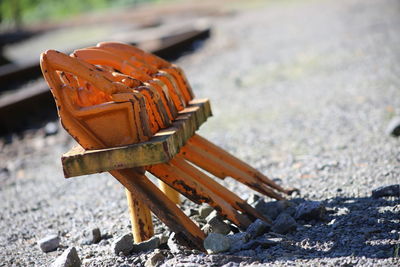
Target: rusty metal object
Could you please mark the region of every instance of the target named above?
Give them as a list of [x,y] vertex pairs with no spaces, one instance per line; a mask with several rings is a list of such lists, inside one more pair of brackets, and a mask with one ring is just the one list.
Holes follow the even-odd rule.
[[[106,42],[94,47],[79,49],[69,56],[51,50],[42,54],[41,63],[42,70],[56,101],[60,118],[64,127],[84,149],[102,149],[145,142],[167,127],[174,127],[174,121],[182,119],[177,111],[183,112],[189,108],[194,95],[182,69],[139,49],[125,44]],[[216,209],[219,214],[241,228],[246,228],[254,218],[267,219],[235,194],[219,184],[200,170],[191,165],[188,161],[222,179],[229,176],[263,194],[276,199],[284,199],[276,190],[285,193],[290,193],[256,170],[195,133],[190,139],[177,140],[176,147],[183,146],[178,154],[165,162],[157,164],[143,161],[143,168],[123,169],[109,169],[110,173],[130,191],[127,195],[130,208],[135,242],[142,241],[152,236],[152,227],[147,206],[172,230],[182,235],[188,244],[202,250],[202,242],[204,235],[197,226],[176,207],[179,192],[196,203],[207,203]],[[150,172],[162,181],[162,192],[146,179],[145,171]],[[186,128],[191,127],[184,118],[182,124],[183,130],[192,135],[197,128]]]
[[[140,97],[134,98],[138,93],[120,84],[113,82],[100,73],[95,67],[85,68],[85,64],[78,59],[69,57],[55,51],[48,51],[41,56],[41,65],[43,73],[55,98],[60,118],[64,127],[78,143],[86,149],[104,148],[108,146],[114,146],[145,141],[147,137],[145,133],[150,134],[147,115],[145,103],[140,107]],[[152,184],[143,173],[136,169],[114,170],[109,172],[128,189],[134,198],[146,204],[142,209],[141,213],[146,213],[147,206],[169,227],[184,239],[188,245],[203,250],[202,242],[204,235],[198,227],[171,201]],[[89,88],[73,88],[62,82],[63,72],[68,72],[88,81],[94,86],[101,88],[103,93],[110,92],[114,101],[97,104],[87,107],[79,106],[79,98],[85,89],[90,96]],[[143,228],[149,229],[149,225],[142,218],[147,216],[136,216],[132,214],[131,218],[135,221],[132,226],[143,225],[134,231],[135,241],[142,241],[150,236],[141,233]],[[95,121],[99,114],[103,116],[100,121]],[[104,87],[98,84],[99,80],[105,83]],[[137,205],[132,205],[130,210],[137,209]],[[99,97],[91,99],[95,101],[103,100]],[[117,87],[121,88],[122,96],[118,92]],[[122,131],[121,127],[128,128]]]
[[[103,65],[114,68],[128,75],[141,79],[143,82],[152,80],[148,77],[143,77],[143,73],[149,74],[154,78],[159,78],[161,73],[165,71],[170,72],[172,76],[162,81],[168,86],[170,93],[175,94],[177,90],[182,92],[181,95],[185,95],[186,101],[190,101],[193,97],[193,93],[184,73],[179,67],[175,66],[156,56],[145,52],[135,47],[121,43],[111,42],[104,42],[95,47],[81,49],[74,52],[73,55],[90,63]],[[181,153],[186,159],[201,167],[216,176],[222,178],[229,176],[257,191],[263,194],[276,199],[283,199],[283,197],[271,190],[270,187],[284,193],[290,193],[290,190],[284,189],[256,170],[200,136],[194,135],[187,146],[184,147]],[[180,110],[182,106],[176,105],[177,109]],[[177,87],[175,81],[179,81],[179,87]],[[176,95],[175,100],[181,99]],[[168,104],[164,107],[168,110]]]

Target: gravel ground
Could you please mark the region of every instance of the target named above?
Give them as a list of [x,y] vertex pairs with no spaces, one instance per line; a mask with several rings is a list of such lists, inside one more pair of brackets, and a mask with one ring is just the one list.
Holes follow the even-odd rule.
[[[163,266],[238,266],[265,264],[280,266],[308,265],[385,266],[399,266],[400,202],[398,197],[372,199],[370,191],[380,186],[400,183],[400,160],[399,139],[385,135],[385,127],[393,116],[400,115],[400,15],[400,3],[395,0],[352,0],[344,1],[325,0],[321,1],[274,1],[265,3],[239,4],[241,11],[215,20],[213,36],[194,53],[181,58],[178,63],[185,69],[197,95],[211,98],[214,115],[201,129],[200,133],[253,165],[283,185],[299,188],[302,192],[292,197],[294,203],[309,200],[321,201],[328,212],[322,220],[298,221],[297,231],[281,236],[279,244],[269,247],[215,255],[208,255],[188,250],[177,253],[161,250],[166,256]],[[0,171],[0,245],[1,265],[44,266],[50,264],[68,247],[75,246],[84,266],[126,266],[143,264],[151,252],[126,256],[114,255],[110,245],[117,237],[131,231],[123,187],[106,174],[74,178],[67,180],[63,179],[59,157],[74,144],[63,130],[47,137],[44,128],[25,132],[23,136],[15,135],[1,138]],[[61,246],[55,252],[43,253],[35,243],[50,233],[60,234]],[[98,244],[84,245],[84,232],[98,226],[103,234],[103,240]],[[223,183],[245,198],[251,196],[251,191],[227,178]],[[156,233],[167,231],[156,221]],[[195,206],[185,201],[184,210]]]

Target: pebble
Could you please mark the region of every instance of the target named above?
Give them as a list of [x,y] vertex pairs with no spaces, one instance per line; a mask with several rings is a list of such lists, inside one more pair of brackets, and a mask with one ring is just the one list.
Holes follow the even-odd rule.
[[43,252],[50,252],[56,250],[59,246],[61,241],[59,236],[57,235],[50,235],[41,239],[37,242],[40,248]]
[[165,256],[159,251],[155,251],[157,252],[152,253],[146,261],[145,263],[145,267],[156,267],[160,265],[165,259]]
[[325,207],[321,202],[317,201],[306,201],[297,206],[294,218],[303,220],[307,221],[314,220],[318,220],[323,219],[326,212],[326,208]]
[[147,240],[133,245],[132,251],[137,253],[145,251],[157,249],[160,244],[160,238],[157,236],[153,236],[153,237]]
[[81,261],[75,248],[76,247],[72,247],[67,249],[51,264],[51,267],[80,267],[81,265]]
[[271,230],[276,233],[281,234],[285,234],[292,231],[296,230],[297,226],[297,224],[293,217],[286,213],[281,213],[274,221]]
[[211,233],[219,233],[225,235],[229,234],[231,230],[230,226],[224,222],[217,216],[212,218],[208,221],[208,222],[202,229],[206,234]]
[[199,216],[204,219],[207,218],[208,215],[214,210],[211,206],[203,204],[199,209]]
[[231,243],[229,238],[221,234],[215,233],[210,233],[204,241],[204,247],[207,251],[207,253],[212,254],[228,251],[231,247]]
[[289,202],[286,200],[282,200],[269,202],[265,202],[262,198],[252,204],[254,205],[253,206],[256,210],[272,220],[275,220],[279,215],[281,213],[285,210],[293,205],[293,204]]
[[389,135],[396,137],[400,136],[400,117],[396,117],[392,118],[390,122],[389,122],[385,131],[386,134]]
[[100,229],[98,228],[94,228],[92,229],[86,233],[85,232],[86,239],[84,243],[87,244],[95,244],[100,242],[102,238],[101,235]]
[[252,223],[247,229],[246,231],[252,239],[259,236],[270,230],[270,225],[267,223],[259,219],[258,219]]
[[391,196],[400,197],[400,185],[398,184],[395,185],[383,186],[376,189],[372,191],[372,197],[375,198]]
[[230,251],[233,252],[242,250],[242,248],[246,242],[247,243],[250,239],[250,237],[248,233],[244,232],[239,232],[241,233],[238,233],[226,236],[230,239],[231,246]]
[[118,255],[121,253],[126,256],[130,254],[132,252],[133,248],[133,239],[132,234],[126,234],[116,239],[118,240],[116,240],[112,245],[114,253],[117,255]]

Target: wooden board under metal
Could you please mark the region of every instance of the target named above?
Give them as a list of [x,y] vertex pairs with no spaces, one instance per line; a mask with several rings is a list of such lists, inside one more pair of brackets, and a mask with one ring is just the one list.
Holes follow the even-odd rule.
[[212,114],[210,104],[208,99],[195,99],[190,102],[188,107],[181,111],[171,127],[162,130],[153,136],[149,141],[131,145],[113,148],[96,150],[85,150],[79,146],[75,147],[62,156],[62,162],[65,178],[96,173],[120,169],[139,167],[167,162],[175,156],[186,142],[195,132]]

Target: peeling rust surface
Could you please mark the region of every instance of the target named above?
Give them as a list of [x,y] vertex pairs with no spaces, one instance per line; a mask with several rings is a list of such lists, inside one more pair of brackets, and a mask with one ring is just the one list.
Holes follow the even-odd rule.
[[[187,185],[184,181],[177,179],[172,182],[172,187],[178,190],[178,188],[182,188],[184,190],[179,190],[179,192],[183,194],[187,197],[194,202],[199,204],[204,203],[212,203],[211,199],[203,195],[197,193],[197,189]],[[220,207],[216,206],[215,209],[220,209]]]

